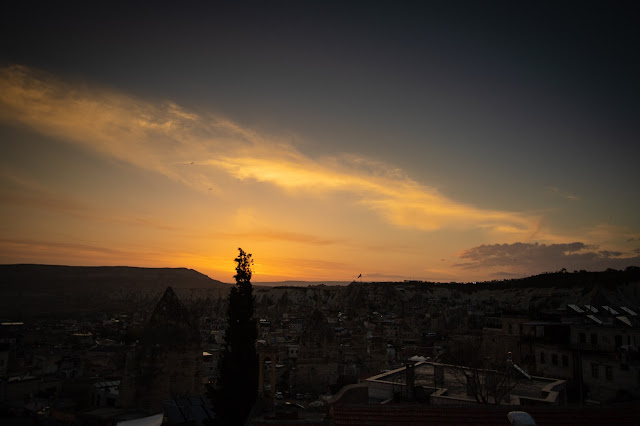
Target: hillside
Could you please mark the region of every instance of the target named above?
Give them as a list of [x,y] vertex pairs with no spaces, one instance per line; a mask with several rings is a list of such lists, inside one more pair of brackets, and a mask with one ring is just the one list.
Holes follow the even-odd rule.
[[[583,304],[640,307],[640,267],[630,267],[622,271],[610,270],[599,272],[584,271],[547,273],[525,278],[472,284],[451,283],[413,282],[363,283],[355,282],[348,285],[308,285],[303,287],[301,282],[287,282],[285,286],[273,286],[255,285],[256,315],[276,318],[287,312],[302,315],[319,306],[332,310],[362,315],[374,311],[397,312],[420,311],[435,304],[442,306],[491,304],[508,311],[552,311],[571,303]],[[79,315],[100,312],[146,312],[152,308],[168,286],[173,287],[180,300],[198,316],[222,316],[226,311],[226,295],[231,285],[214,280],[196,271],[183,268],[90,267],[32,265],[0,265],[0,318],[17,320],[36,315]]]
[[323,306],[329,309],[361,315],[374,311],[380,311],[400,313],[415,309],[422,312],[425,307],[436,304],[440,306],[492,304],[501,310],[515,312],[554,311],[569,304],[584,304],[619,306],[640,307],[640,267],[630,267],[623,271],[611,270],[599,272],[564,272],[549,273],[518,279],[471,284],[455,283],[408,282],[367,283],[353,282],[347,286],[334,287],[324,286],[314,286],[302,287],[286,286],[256,289],[257,312],[262,315],[276,317],[284,312],[296,310],[301,314],[317,306]]
[[156,300],[168,286],[172,286],[178,293],[187,296],[194,292],[205,297],[216,298],[227,291],[230,285],[210,278],[194,270],[183,268],[94,267],[19,264],[17,265],[0,265],[0,310],[2,317],[12,318],[44,314],[93,312],[101,310],[126,309],[144,306],[149,302]]

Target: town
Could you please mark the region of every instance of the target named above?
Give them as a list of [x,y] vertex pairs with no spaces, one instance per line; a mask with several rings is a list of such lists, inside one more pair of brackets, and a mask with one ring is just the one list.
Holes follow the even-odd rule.
[[[259,398],[247,424],[367,424],[402,413],[416,420],[438,415],[441,422],[455,424],[470,413],[485,419],[484,423],[509,424],[508,414],[518,410],[530,413],[539,424],[562,424],[564,419],[581,415],[591,422],[619,419],[637,422],[640,393],[640,268],[630,267],[622,271],[549,273],[527,279],[473,284],[417,282],[374,283],[354,282],[344,286],[254,286],[259,362]],[[212,424],[216,414],[208,395],[218,382],[218,363],[227,327],[225,290],[220,288],[198,291],[169,285],[131,310],[92,311],[74,315],[26,316],[20,319],[3,317],[0,332],[0,414],[9,424],[86,425],[114,425],[142,419],[171,425]],[[356,415],[361,423],[347,422]]]

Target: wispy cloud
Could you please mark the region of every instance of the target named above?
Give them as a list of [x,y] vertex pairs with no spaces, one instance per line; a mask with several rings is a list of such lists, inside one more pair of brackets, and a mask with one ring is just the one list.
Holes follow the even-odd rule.
[[450,199],[434,188],[417,182],[398,169],[382,163],[351,155],[317,158],[306,156],[293,146],[275,138],[265,137],[225,118],[204,113],[190,112],[171,102],[155,104],[107,89],[98,89],[65,83],[45,73],[21,66],[13,66],[0,69],[0,119],[6,122],[23,125],[42,133],[147,170],[151,170],[204,191],[212,189],[221,197],[225,194],[224,186],[218,184],[222,172],[239,180],[269,183],[290,193],[301,191],[311,194],[345,192],[353,195],[354,205],[374,211],[392,225],[429,231],[443,228],[466,229],[482,229],[512,241],[533,239],[539,225],[539,218],[534,215],[515,212],[482,209]]
[[103,207],[99,208],[72,196],[54,191],[42,184],[22,176],[16,172],[0,168],[0,183],[6,183],[0,189],[0,201],[5,205],[11,205],[34,208],[50,212],[54,212],[77,218],[104,223],[111,223],[140,226],[165,231],[178,231],[182,229],[172,224],[165,223],[152,217],[131,214],[127,215]]
[[346,156],[339,158],[324,158],[312,160],[298,153],[287,152],[284,156],[238,157],[224,157],[209,161],[210,164],[220,167],[239,179],[250,179],[262,182],[268,182],[289,190],[345,191],[359,195],[358,204],[378,212],[391,223],[398,226],[417,228],[423,230],[435,230],[443,227],[468,228],[485,228],[501,233],[513,234],[525,238],[530,236],[536,229],[537,218],[528,215],[501,211],[484,210],[450,200],[435,189],[418,183],[407,176],[401,170],[392,168],[384,164],[352,156]]
[[268,258],[265,262],[256,260],[254,272],[262,277],[261,281],[267,280],[269,276],[274,277],[275,275],[279,279],[293,279],[296,277],[305,276],[311,279],[322,279],[326,275],[326,271],[333,271],[333,276],[338,279],[345,280],[349,280],[354,272],[352,266],[344,262],[306,258],[302,257],[285,257],[275,256]]
[[110,248],[95,244],[79,243],[66,243],[51,241],[39,240],[24,238],[17,238],[15,239],[0,239],[0,252],[3,258],[8,260],[8,262],[12,262],[14,258],[18,259],[36,256],[41,259],[40,263],[48,261],[55,263],[61,263],[66,264],[65,259],[73,259],[80,262],[85,261],[93,263],[108,260],[109,263],[120,260],[123,264],[134,256],[139,256],[138,252]]
[[[6,263],[44,263],[74,265],[130,265],[132,259],[136,259],[137,266],[156,267],[178,267],[187,264],[194,264],[212,266],[212,261],[201,254],[165,247],[152,247],[148,245],[121,244],[116,248],[95,241],[77,242],[64,242],[38,238],[0,238],[0,257]],[[220,267],[221,271],[227,268],[233,262],[229,261]]]
[[546,187],[549,191],[562,197],[573,201],[579,201],[580,197],[574,194],[564,191],[563,192],[560,188],[553,186]]
[[344,244],[346,241],[342,239],[338,239],[324,238],[316,235],[276,230],[265,229],[261,230],[254,230],[244,233],[217,233],[212,235],[213,237],[220,238],[220,237],[231,240],[241,240],[249,237],[253,240],[278,241],[301,243],[317,246],[326,246],[340,244]]

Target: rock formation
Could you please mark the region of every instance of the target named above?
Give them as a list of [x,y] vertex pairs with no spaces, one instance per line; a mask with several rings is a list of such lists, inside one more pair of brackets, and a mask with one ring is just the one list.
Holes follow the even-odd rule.
[[119,405],[123,407],[134,407],[146,410],[152,413],[161,411],[161,404],[163,400],[202,393],[202,354],[199,331],[190,317],[189,313],[180,301],[171,287],[169,286],[158,303],[145,328],[143,336],[134,349],[127,356],[124,375],[121,383]]

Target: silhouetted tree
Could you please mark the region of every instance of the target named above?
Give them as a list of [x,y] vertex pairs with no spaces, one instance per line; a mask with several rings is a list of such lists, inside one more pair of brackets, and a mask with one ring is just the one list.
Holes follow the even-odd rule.
[[216,415],[218,424],[229,425],[240,425],[244,423],[256,400],[258,383],[258,358],[256,350],[257,326],[254,317],[254,299],[251,282],[253,260],[251,255],[239,248],[239,256],[234,260],[237,264],[235,277],[236,283],[230,291],[228,298],[228,324],[225,335],[225,343],[219,363],[220,385],[215,398]]

